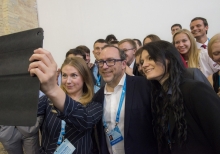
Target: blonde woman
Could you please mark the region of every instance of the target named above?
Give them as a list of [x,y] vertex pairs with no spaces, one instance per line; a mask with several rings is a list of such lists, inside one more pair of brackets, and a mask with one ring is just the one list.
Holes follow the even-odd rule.
[[206,77],[212,74],[216,71],[217,71],[216,68],[213,67],[214,62],[213,61],[208,55],[208,54],[205,50],[201,49],[197,49],[196,43],[194,38],[190,31],[189,31],[186,29],[182,29],[178,31],[173,35],[173,43],[179,52],[183,57],[187,64],[189,68],[199,68],[203,73]]
[[218,71],[217,71],[213,74],[208,77],[209,82],[210,82],[218,96],[220,96],[220,89],[219,91],[220,83],[220,70],[219,72],[220,68],[220,33],[219,33],[215,35],[211,38],[211,39],[208,44],[208,53],[211,59],[217,63],[213,65],[217,68],[218,68]]
[[61,68],[61,74],[62,78],[61,87],[66,94],[66,98],[64,104],[60,103],[55,103],[57,99],[53,101],[46,96],[41,97],[39,102],[38,109],[38,115],[44,115],[44,120],[41,128],[42,136],[41,144],[40,153],[54,153],[55,151],[59,153],[62,148],[63,147],[73,150],[70,152],[76,154],[81,153],[86,154],[90,154],[92,149],[92,142],[91,133],[94,126],[100,119],[102,115],[102,107],[100,103],[92,101],[93,93],[93,82],[91,74],[89,69],[86,63],[83,59],[78,57],[72,58],[67,58],[64,62]]

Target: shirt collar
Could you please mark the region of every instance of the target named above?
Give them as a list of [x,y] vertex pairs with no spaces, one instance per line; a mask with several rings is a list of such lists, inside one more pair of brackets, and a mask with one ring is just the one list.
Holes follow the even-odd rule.
[[129,67],[133,69],[135,61],[135,58],[132,63],[131,63]]
[[[198,42],[196,42],[198,48],[200,48],[203,44]],[[208,45],[209,39],[207,39],[208,40],[204,43],[207,47]]]

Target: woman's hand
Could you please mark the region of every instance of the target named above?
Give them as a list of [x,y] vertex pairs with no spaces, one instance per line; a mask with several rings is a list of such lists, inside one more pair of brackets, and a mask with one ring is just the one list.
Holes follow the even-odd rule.
[[51,95],[55,89],[55,88],[57,85],[56,81],[57,79],[57,65],[52,56],[51,53],[41,48],[34,50],[34,54],[30,57],[29,61],[31,62],[29,66],[28,71],[29,71],[31,76],[36,75],[40,81],[41,85],[40,89],[47,95]]

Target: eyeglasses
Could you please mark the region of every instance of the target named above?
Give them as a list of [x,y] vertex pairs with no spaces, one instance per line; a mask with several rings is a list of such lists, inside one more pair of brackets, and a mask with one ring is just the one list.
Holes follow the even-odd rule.
[[130,48],[132,49],[124,49],[121,51],[126,52],[130,50],[133,50],[135,48]]
[[104,66],[104,64],[105,62],[108,67],[116,65],[115,64],[115,62],[120,61],[124,61],[121,59],[109,59],[105,61],[104,60],[96,61],[95,62],[99,68]]

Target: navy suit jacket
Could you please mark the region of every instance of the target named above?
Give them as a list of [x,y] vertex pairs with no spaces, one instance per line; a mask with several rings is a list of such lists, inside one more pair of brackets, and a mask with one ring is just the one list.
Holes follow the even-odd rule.
[[[130,76],[126,75],[126,86],[127,86],[126,90],[125,105],[124,136],[124,148],[126,154],[157,154],[157,146],[156,139],[153,133],[152,126],[151,102],[150,87],[150,83],[143,77],[134,76]],[[108,154],[108,148],[106,142],[105,134],[102,119],[97,124],[97,128],[98,142],[100,149],[100,154]],[[104,86],[94,95],[94,100],[104,103]]]

